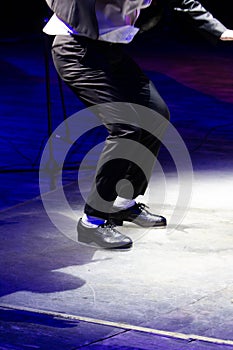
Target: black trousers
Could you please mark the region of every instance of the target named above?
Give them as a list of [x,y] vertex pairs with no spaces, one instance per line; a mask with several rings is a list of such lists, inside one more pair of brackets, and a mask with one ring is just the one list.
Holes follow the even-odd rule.
[[[129,55],[124,52],[123,45],[94,40],[78,36],[60,35],[55,37],[52,47],[52,54],[55,66],[59,75],[83,103],[87,106],[106,104],[98,116],[106,127],[109,133],[97,166],[96,176],[84,210],[86,214],[106,219],[113,203],[118,195],[125,198],[135,198],[139,195],[143,195],[147,187],[149,178],[160,147],[160,140],[147,130],[142,129],[144,115],[134,108],[134,104],[147,107],[154,111],[163,118],[164,124],[155,120],[150,125],[152,131],[159,132],[160,136],[164,133],[169,117],[169,110],[153,84]],[[137,142],[153,153],[154,157],[147,157],[145,152],[138,149]],[[136,163],[135,158],[140,158],[141,167]],[[130,143],[124,143],[127,139],[133,145],[129,147]]]

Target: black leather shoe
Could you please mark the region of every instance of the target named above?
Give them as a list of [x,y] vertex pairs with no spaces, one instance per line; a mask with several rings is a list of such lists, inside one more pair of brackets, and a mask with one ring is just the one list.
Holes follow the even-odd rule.
[[126,249],[131,248],[133,243],[132,240],[115,229],[114,225],[108,223],[101,225],[96,228],[88,227],[83,224],[82,219],[80,219],[78,223],[77,229],[78,233],[78,241],[82,243],[97,245],[99,247],[109,249]]
[[123,210],[110,214],[109,221],[112,224],[116,226],[121,226],[123,225],[123,221],[127,221],[132,222],[142,227],[162,227],[166,226],[166,219],[162,216],[156,215],[149,212],[146,208],[148,208],[145,204],[141,203],[136,203],[135,205],[127,209]]

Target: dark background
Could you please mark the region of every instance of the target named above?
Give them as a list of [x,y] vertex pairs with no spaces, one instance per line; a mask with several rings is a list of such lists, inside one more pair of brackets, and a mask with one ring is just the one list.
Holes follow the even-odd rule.
[[[44,18],[50,15],[45,0],[24,0],[22,1],[5,1],[1,4],[0,19],[0,29],[1,37],[23,35],[21,34],[35,33],[39,32],[43,26]],[[201,2],[207,9],[211,11],[213,15],[223,22],[228,28],[233,28],[233,19],[231,5],[231,0],[201,0]]]

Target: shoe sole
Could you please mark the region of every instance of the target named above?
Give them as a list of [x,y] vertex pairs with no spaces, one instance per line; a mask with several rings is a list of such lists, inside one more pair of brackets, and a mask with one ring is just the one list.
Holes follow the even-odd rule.
[[77,242],[81,244],[83,244],[87,246],[99,249],[118,250],[128,250],[133,247],[133,242],[129,242],[128,244],[117,246],[112,246],[114,247],[108,246],[103,246],[99,244],[93,240],[89,238],[88,240],[87,237],[82,237],[81,238],[82,234],[80,235],[78,232],[77,237]]
[[148,226],[144,225],[146,226],[140,225],[140,224],[133,221],[124,220],[124,221],[111,220],[110,222],[115,225],[118,226],[123,226],[124,222],[127,223],[131,223],[137,226],[145,228],[166,228],[167,226],[167,224],[156,225],[152,226]]
[[90,243],[86,243],[78,240],[77,243],[86,247],[87,247],[100,250],[108,250],[115,251],[113,250],[120,251],[130,251],[133,246],[133,244],[119,247],[103,247],[98,245],[94,242]]

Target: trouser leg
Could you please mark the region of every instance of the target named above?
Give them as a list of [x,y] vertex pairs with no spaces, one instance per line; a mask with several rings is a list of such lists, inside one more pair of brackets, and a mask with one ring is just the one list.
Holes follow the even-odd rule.
[[[141,126],[145,123],[144,116],[139,114],[132,104],[138,104],[149,108],[156,112],[166,120],[168,119],[168,109],[155,88],[133,60],[116,45],[111,45],[82,38],[66,37],[60,36],[55,39],[53,47],[53,56],[55,65],[61,77],[81,100],[88,106],[109,103],[100,109],[99,116],[109,132],[104,148],[99,160],[96,177],[87,200],[85,211],[88,215],[106,217],[111,206],[117,195],[116,186],[121,179],[126,179],[131,185],[124,184],[119,190],[121,196],[134,198],[145,191],[152,168],[160,146],[160,141],[152,134],[157,130],[161,135],[166,128],[158,124],[155,118],[150,127],[151,132],[142,130]],[[154,157],[145,159],[143,152],[139,152],[139,144],[143,145],[153,153]],[[114,102],[124,102],[123,110],[118,108]],[[135,164],[134,160],[139,158],[143,161],[141,167]],[[124,148],[124,143],[128,139],[133,144],[127,143],[130,147]],[[148,176],[144,175],[145,169]]]

